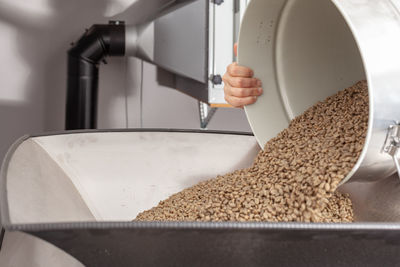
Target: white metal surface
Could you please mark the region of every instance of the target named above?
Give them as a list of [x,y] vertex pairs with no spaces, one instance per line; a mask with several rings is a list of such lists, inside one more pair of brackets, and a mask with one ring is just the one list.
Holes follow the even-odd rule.
[[260,145],[263,147],[267,140],[273,137],[288,125],[288,119],[282,104],[276,78],[274,54],[279,17],[286,1],[279,1],[275,0],[269,1],[255,1],[251,1],[244,16],[240,31],[238,55],[238,63],[245,66],[250,67],[254,70],[255,76],[263,81],[264,94],[258,98],[256,105],[246,107],[246,113],[253,131]]
[[[223,76],[226,70],[226,66],[227,66],[234,61],[233,53],[233,49],[235,29],[234,16],[234,1],[226,1],[220,5],[213,4],[210,0],[209,23],[209,78],[213,75],[218,75]],[[225,103],[223,90],[224,84],[214,84],[209,80],[209,102],[214,104]]]
[[[216,5],[210,2],[209,25],[210,32],[209,39],[209,76],[216,75],[221,75],[221,77],[225,74],[227,66],[232,63],[235,59],[233,48],[234,43],[237,42],[238,32],[238,26],[240,23],[245,12],[249,0],[242,0],[238,1],[226,1],[220,5]],[[224,84],[215,85],[210,80],[209,85],[209,103],[216,104],[226,104],[224,97]]]
[[21,143],[13,154],[7,169],[7,195],[10,223],[28,223],[53,222],[107,220],[130,221],[140,212],[156,205],[161,200],[200,181],[241,168],[249,166],[259,149],[253,136],[218,134],[159,132],[120,132],[118,133],[90,133],[60,135],[31,138]]
[[[51,157],[36,141],[29,139],[22,143],[18,148],[13,155],[13,160],[8,164],[7,177],[16,177],[7,179],[7,196],[11,216],[13,222],[20,223],[28,221],[35,221],[39,223],[47,222],[87,220],[95,220],[83,199],[68,176]],[[61,156],[57,157],[62,160]],[[5,199],[0,202],[3,203]]]

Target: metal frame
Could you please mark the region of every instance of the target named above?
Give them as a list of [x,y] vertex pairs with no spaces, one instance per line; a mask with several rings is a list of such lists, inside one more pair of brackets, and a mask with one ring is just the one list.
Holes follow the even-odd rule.
[[223,83],[214,83],[212,78],[218,75],[221,77],[224,75],[226,66],[234,61],[234,57],[231,51],[234,43],[235,22],[234,17],[234,9],[235,1],[226,1],[219,5],[211,3],[209,10],[209,78],[210,76],[208,98],[210,104],[216,104],[227,103],[224,99]]
[[87,266],[254,266],[322,266],[398,266],[400,249],[400,224],[315,224],[293,223],[188,223],[144,222],[91,222],[85,223],[52,224],[38,225],[14,225],[7,229],[13,231],[22,231],[47,241],[67,252]]

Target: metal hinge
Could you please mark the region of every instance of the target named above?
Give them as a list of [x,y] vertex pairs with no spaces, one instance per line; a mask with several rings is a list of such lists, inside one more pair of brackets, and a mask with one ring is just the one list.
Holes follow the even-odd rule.
[[211,107],[206,103],[200,101],[198,102],[199,106],[200,124],[201,129],[207,129],[207,127],[214,115],[217,110],[217,108],[213,108]]
[[384,152],[390,155],[393,159],[398,172],[399,177],[400,175],[400,165],[399,160],[397,156],[398,153],[400,148],[400,123],[396,122],[396,124],[390,125],[388,129],[388,133],[387,134],[383,151]]
[[392,156],[394,156],[397,152],[397,151],[400,147],[400,124],[396,124],[394,125],[390,125],[388,129],[388,132],[386,138],[385,144],[383,150],[383,152],[387,153]]

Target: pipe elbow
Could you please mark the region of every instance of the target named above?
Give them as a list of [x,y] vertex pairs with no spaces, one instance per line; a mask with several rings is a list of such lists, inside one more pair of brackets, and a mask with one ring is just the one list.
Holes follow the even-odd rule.
[[125,53],[125,27],[124,23],[118,22],[119,23],[111,22],[105,25],[96,24],[90,27],[81,37],[68,51],[69,56],[83,60],[93,64],[97,64],[107,56],[123,56]]

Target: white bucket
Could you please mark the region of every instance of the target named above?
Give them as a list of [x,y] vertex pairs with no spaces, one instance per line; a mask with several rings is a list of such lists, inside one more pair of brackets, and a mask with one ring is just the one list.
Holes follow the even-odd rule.
[[239,41],[239,64],[253,68],[256,76],[263,81],[264,94],[258,99],[256,104],[246,107],[247,116],[259,144],[263,147],[267,141],[288,126],[289,121],[317,102],[365,78],[369,86],[370,112],[368,133],[364,149],[356,165],[344,181],[372,181],[387,177],[394,173],[396,169],[393,160],[398,145],[395,140],[398,135],[398,130],[392,132],[393,136],[388,135],[388,128],[397,129],[400,119],[400,1],[389,0],[251,0],[241,26]]

